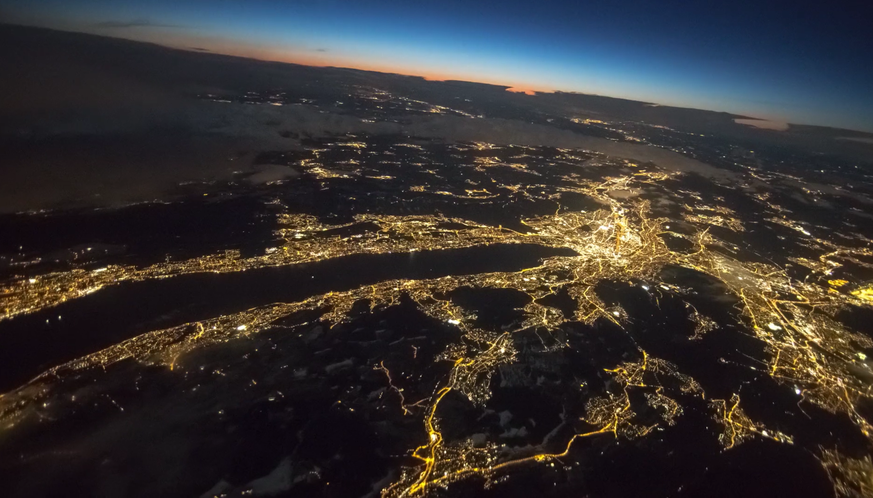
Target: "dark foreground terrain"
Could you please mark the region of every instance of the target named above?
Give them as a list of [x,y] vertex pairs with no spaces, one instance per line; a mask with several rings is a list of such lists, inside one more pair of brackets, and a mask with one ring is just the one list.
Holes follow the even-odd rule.
[[627,496],[869,496],[873,491],[873,365],[873,149],[857,131],[794,126],[785,131],[762,130],[735,123],[741,116],[574,94],[514,95],[497,86],[244,60],[77,34],[2,26],[0,63],[2,92],[0,226],[0,496],[385,496]]

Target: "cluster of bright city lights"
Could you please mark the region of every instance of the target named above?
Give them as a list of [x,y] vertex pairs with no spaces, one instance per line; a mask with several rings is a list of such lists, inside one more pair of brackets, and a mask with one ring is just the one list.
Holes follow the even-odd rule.
[[[320,261],[355,254],[405,253],[501,244],[532,244],[572,250],[576,255],[547,258],[525,270],[413,280],[393,280],[342,292],[330,292],[293,303],[279,303],[143,334],[46,372],[33,383],[47,382],[70,371],[104,366],[127,359],[174,368],[181,357],[198,347],[260,333],[277,320],[303,310],[324,309],[323,323],[347,322],[354,303],[367,299],[372,307],[389,306],[408,295],[426,315],[461,328],[464,337],[437,358],[452,365],[449,375],[432,388],[432,397],[408,405],[384,364],[374,365],[401,399],[398,408],[407,416],[420,416],[426,443],[408,451],[420,464],[403,469],[398,479],[382,491],[384,498],[423,496],[474,474],[487,480],[500,478],[508,467],[552,463],[569,453],[577,441],[594,436],[621,439],[643,438],[659,427],[680,423],[683,412],[678,396],[689,395],[703,397],[723,430],[719,438],[725,450],[757,436],[792,445],[793,436],[765,426],[746,415],[738,392],[727,399],[710,399],[699,383],[668,362],[639,349],[639,358],[604,372],[615,382],[610,393],[585,400],[584,430],[568,437],[557,453],[540,446],[509,454],[495,441],[445,440],[438,408],[449,392],[459,393],[481,408],[489,401],[491,379],[500,366],[518,361],[512,334],[530,328],[554,332],[571,320],[591,324],[603,319],[623,328],[629,318],[624,308],[604,304],[594,290],[600,282],[624,282],[641,288],[654,298],[668,294],[681,298],[685,289],[661,280],[662,270],[669,265],[695,270],[719,281],[740,303],[736,314],[746,324],[748,333],[765,345],[768,362],[750,367],[767,373],[781,385],[796,392],[800,403],[809,403],[833,413],[845,414],[873,441],[873,428],[857,411],[858,403],[873,394],[861,371],[872,374],[861,349],[873,347],[870,338],[849,330],[833,317],[845,305],[870,306],[873,292],[861,282],[827,279],[844,263],[870,265],[870,247],[842,246],[815,237],[808,229],[786,216],[769,221],[797,230],[812,247],[822,248],[817,259],[794,258],[813,274],[801,282],[773,263],[747,262],[731,256],[733,244],[719,240],[707,227],[716,226],[740,234],[745,226],[728,207],[706,205],[699,193],[689,197],[682,220],[696,228],[691,235],[671,229],[671,219],[654,215],[650,193],[661,183],[680,174],[649,168],[597,181],[569,176],[547,197],[556,201],[555,213],[523,219],[524,231],[437,215],[385,216],[359,213],[350,224],[328,225],[315,217],[283,211],[278,216],[277,245],[258,257],[244,258],[236,251],[144,267],[112,266],[96,269],[77,269],[18,280],[0,290],[3,319],[29,314],[122,282],[206,272],[223,273]],[[462,287],[515,289],[532,298],[524,308],[525,321],[511,330],[485,330],[472,325],[476,316],[442,297],[449,291]],[[818,456],[839,491],[870,490],[871,460],[851,459],[830,448],[822,448]],[[5,395],[0,406],[0,419],[8,426],[27,414],[28,401],[37,404],[46,391],[23,390]],[[603,208],[587,211],[567,209],[561,205],[561,193],[581,194],[597,201]],[[564,289],[577,305],[573,317],[540,302],[545,298]],[[689,305],[696,340],[721,325]],[[641,424],[629,400],[634,391],[643,393],[647,404],[659,417]],[[525,169],[524,165],[481,156],[474,167]],[[314,163],[305,166],[322,181],[349,176]],[[664,240],[677,237],[690,243],[691,250],[672,250]],[[376,227],[353,235],[338,233],[336,229],[366,224]],[[465,194],[443,192],[466,199],[489,196],[489,191],[473,189]],[[412,190],[441,194],[425,185]],[[360,147],[359,143],[342,143],[342,147]]]

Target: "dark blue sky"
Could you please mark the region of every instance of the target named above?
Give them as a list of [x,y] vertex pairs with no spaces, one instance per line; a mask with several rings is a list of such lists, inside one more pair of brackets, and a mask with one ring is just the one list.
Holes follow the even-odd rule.
[[89,32],[270,59],[383,70],[441,78],[465,79],[543,90],[576,91],[747,114],[799,123],[835,126],[873,131],[873,9],[861,3],[663,1],[659,2],[497,1],[335,0],[286,1],[276,0],[55,0],[30,1],[0,0],[3,19],[12,22]]

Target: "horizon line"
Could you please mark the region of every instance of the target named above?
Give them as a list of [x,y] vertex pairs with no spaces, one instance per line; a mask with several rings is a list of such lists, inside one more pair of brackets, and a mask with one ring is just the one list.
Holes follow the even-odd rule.
[[298,60],[287,60],[259,57],[255,55],[229,52],[184,45],[180,45],[135,39],[117,34],[100,34],[89,31],[76,29],[64,29],[30,24],[12,23],[0,21],[0,25],[37,29],[97,37],[155,46],[167,49],[202,55],[208,54],[265,63],[286,64],[316,68],[356,71],[421,79],[425,81],[452,83],[450,82],[486,85],[501,88],[509,92],[535,97],[539,94],[564,94],[588,96],[633,102],[647,105],[678,109],[694,110],[728,115],[735,120],[759,121],[784,126],[780,129],[769,127],[760,127],[747,123],[736,123],[742,126],[747,126],[764,131],[787,131],[792,127],[813,127],[826,128],[873,136],[873,130],[866,130],[765,118],[721,110],[661,103],[633,98],[600,94],[574,90],[562,90],[556,89],[546,90],[501,82],[485,81],[477,81],[470,79],[459,79],[452,77],[441,77],[424,74],[413,74],[382,68],[355,67],[341,64],[302,62]]

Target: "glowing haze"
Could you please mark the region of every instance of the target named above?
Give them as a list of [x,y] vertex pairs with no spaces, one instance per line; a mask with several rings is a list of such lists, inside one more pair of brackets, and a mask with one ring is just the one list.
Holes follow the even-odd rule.
[[393,0],[358,1],[204,0],[43,0],[37,4],[20,0],[0,0],[0,21],[91,33],[158,43],[174,47],[303,64],[339,66],[423,76],[430,79],[455,79],[507,85],[518,91],[573,91],[744,114],[768,119],[873,131],[873,65],[869,64],[873,43],[865,13],[847,6],[785,2],[597,2],[589,5],[576,1],[545,0],[533,3],[513,0],[476,2],[462,1],[416,2]]

